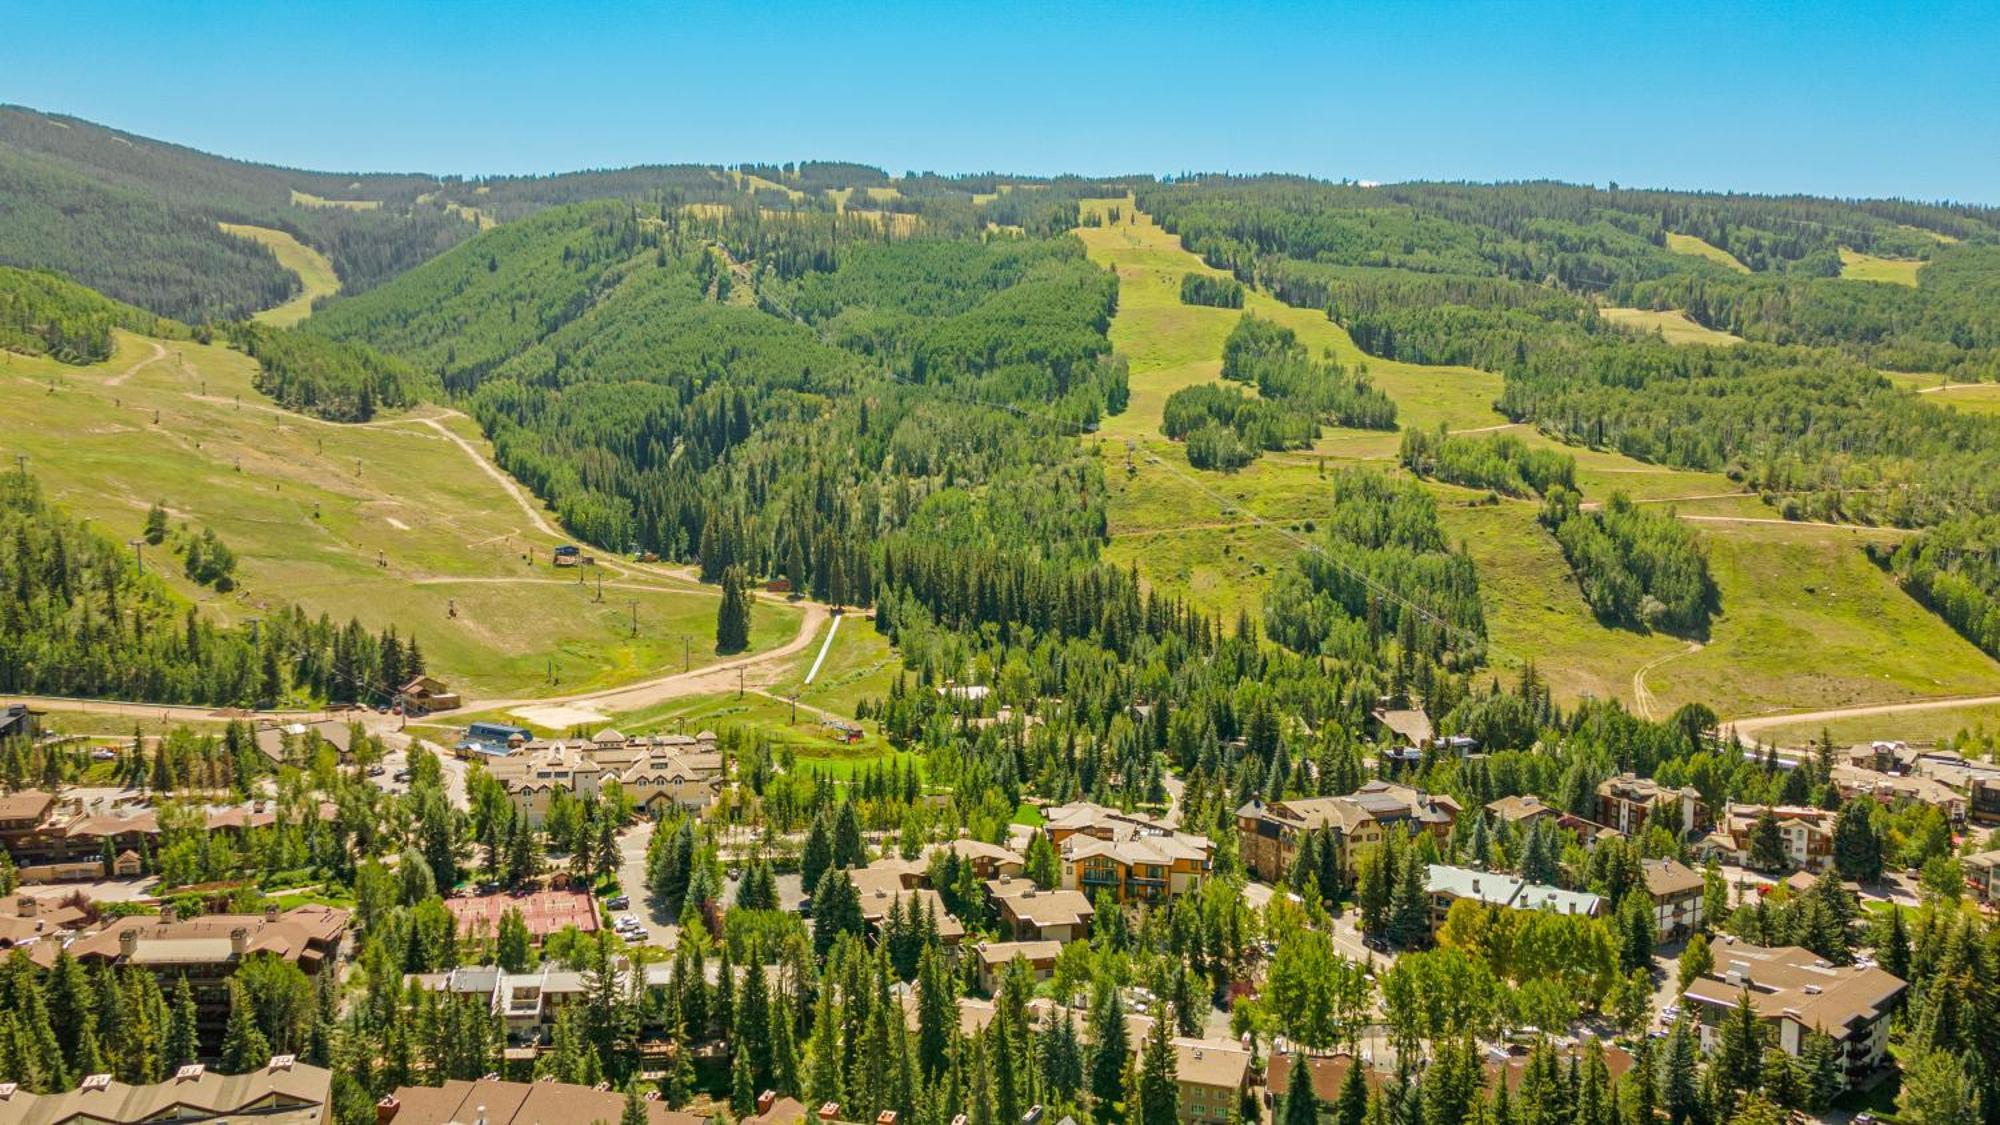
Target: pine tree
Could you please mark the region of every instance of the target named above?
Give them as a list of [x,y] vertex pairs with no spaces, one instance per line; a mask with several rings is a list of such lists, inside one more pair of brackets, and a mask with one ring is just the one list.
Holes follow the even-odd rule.
[[816,1105],[844,1100],[841,1036],[841,1014],[835,1003],[835,991],[830,982],[821,984],[814,1020],[810,1048],[810,1066],[807,1081],[808,1099]]
[[1846,1088],[1846,1077],[1839,1045],[1828,1035],[1816,1031],[1808,1034],[1802,1046],[1799,1058],[1804,1073],[1803,1108],[1813,1112],[1820,1112],[1829,1106]]
[[942,952],[936,945],[925,948],[920,961],[917,986],[918,1000],[918,1059],[921,1072],[926,1081],[934,1081],[948,1062],[947,1053],[958,1019],[955,992],[951,985],[951,976]]
[[1100,984],[1090,1017],[1090,1035],[1091,1051],[1089,1071],[1090,1091],[1100,1115],[1112,1113],[1112,1107],[1125,1099],[1124,1077],[1127,1057],[1130,1053],[1122,1003],[1116,989]]
[[1175,1050],[1170,1040],[1171,1030],[1166,1019],[1155,1017],[1143,1049],[1138,1084],[1139,1119],[1142,1125],[1178,1122],[1178,1087]]
[[173,1070],[197,1060],[199,1056],[199,1044],[197,1028],[197,1015],[191,987],[184,975],[177,978],[163,1054],[164,1069]]
[[1389,914],[1389,939],[1404,949],[1419,948],[1428,943],[1430,931],[1430,901],[1427,889],[1427,870],[1416,848],[1405,849],[1402,859],[1402,867],[1393,889]]
[[1880,965],[1884,970],[1901,979],[1909,979],[1912,971],[1910,940],[1902,908],[1892,904],[1888,936],[1880,951]]
[[1883,868],[1883,843],[1874,823],[1873,801],[1850,801],[1841,808],[1835,823],[1833,845],[1834,865],[1842,877],[1864,883],[1872,883],[1880,880]]
[[772,1018],[768,981],[757,945],[753,942],[749,951],[748,963],[730,1038],[737,1053],[748,1057],[753,1082],[760,1090],[770,1083],[773,1071],[770,1026]]
[[1651,968],[1653,950],[1657,940],[1655,906],[1642,884],[1627,891],[1619,910],[1618,923],[1621,966],[1627,970]]
[[716,653],[731,654],[743,651],[748,648],[751,628],[751,599],[747,589],[747,579],[740,567],[732,566],[722,575],[722,596],[718,611],[716,631]]
[[232,978],[228,981],[229,1014],[221,1050],[220,1071],[226,1074],[242,1074],[266,1065],[271,1056],[271,1049],[262,1031],[258,1028],[249,998],[240,982]]
[[997,1119],[1002,1122],[1019,1121],[1023,1109],[1020,1077],[1021,1071],[1015,1050],[1015,1038],[1008,1013],[1003,1007],[983,1032],[987,1044],[986,1053],[993,1080],[994,1107]]
[[[1302,1053],[1292,1055],[1283,1106],[1279,1118],[1282,1125],[1318,1125],[1319,1105],[1313,1089],[1310,1070],[1306,1056]],[[1360,1059],[1350,1059],[1350,1070],[1352,1079],[1359,1081]],[[1343,1109],[1347,1092],[1343,1087],[1341,1103],[1335,1103]],[[1362,1096],[1365,1100],[1365,1085]]]
[[[1359,1058],[1350,1056],[1347,1072],[1343,1077],[1341,1089],[1333,1105],[1333,1117],[1336,1125],[1363,1125],[1368,1109],[1369,1093],[1362,1070],[1363,1064]],[[1294,1078],[1288,1082],[1288,1091],[1295,1091],[1298,1087],[1298,1079]],[[1304,1069],[1302,1062],[1297,1064],[1298,1069]],[[1310,1090],[1309,1078],[1306,1089]]]
[[1701,1108],[1698,1066],[1698,1046],[1687,1019],[1676,1021],[1666,1041],[1666,1048],[1659,1061],[1659,1102],[1668,1114],[1672,1125],[1682,1125],[1699,1114]]
[[1749,852],[1749,866],[1767,872],[1780,871],[1789,866],[1789,860],[1775,815],[1771,808],[1767,807],[1762,810],[1754,823],[1751,833]]
[[771,1048],[771,1066],[770,1087],[788,1096],[799,1094],[800,1071],[796,1038],[790,1007],[783,1002],[771,1006],[769,1028]]
[[1054,1025],[1043,1044],[1043,1079],[1045,1088],[1059,1102],[1070,1103],[1081,1093],[1083,1082],[1083,1049],[1070,1009],[1065,1005],[1060,1021]]
[[802,887],[816,889],[824,872],[833,865],[833,848],[831,834],[824,816],[814,817],[801,852],[800,869]]
[[832,864],[837,867],[860,867],[868,865],[868,858],[858,815],[851,800],[843,800],[836,814],[832,842]]
[[731,1110],[739,1120],[755,1111],[756,1093],[751,1066],[745,1053],[738,1050],[733,1060],[731,1070]]
[[1723,1016],[1717,1035],[1714,1067],[1722,1084],[1729,1089],[1746,1091],[1756,1089],[1760,1082],[1764,1043],[1758,1019],[1750,1001],[1748,990],[1744,988],[1740,993],[1738,1004]]
[[627,1089],[621,1115],[619,1125],[648,1125],[649,1118],[646,1106],[636,1086],[631,1086]]
[[1043,890],[1055,889],[1061,880],[1060,859],[1053,844],[1045,833],[1036,832],[1029,844],[1025,855],[1024,874]]

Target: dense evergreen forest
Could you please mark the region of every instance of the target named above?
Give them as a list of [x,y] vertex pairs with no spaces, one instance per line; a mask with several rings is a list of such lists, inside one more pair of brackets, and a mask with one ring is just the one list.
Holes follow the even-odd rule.
[[51,273],[0,267],[0,349],[50,356],[62,362],[81,365],[102,362],[110,357],[115,347],[111,329],[120,328],[151,336],[185,338],[186,328],[164,318],[121,303]]
[[1343,470],[1334,477],[1331,511],[1317,543],[1297,555],[1291,568],[1280,575],[1265,603],[1265,628],[1272,638],[1297,651],[1367,664],[1388,650],[1392,638],[1400,656],[1399,673],[1408,673],[1416,656],[1445,665],[1469,668],[1484,656],[1485,629],[1475,566],[1465,551],[1448,546],[1437,520],[1435,500],[1421,485],[1363,470]]
[[1704,552],[1690,527],[1676,519],[1671,509],[1640,507],[1618,492],[1599,508],[1584,509],[1577,493],[1558,484],[1547,493],[1540,520],[1556,536],[1594,613],[1606,621],[1703,636],[1717,597]]
[[334,421],[365,422],[380,408],[406,407],[440,392],[437,380],[417,368],[360,344],[338,342],[318,335],[242,322],[227,327],[228,339],[259,362],[256,387],[285,407]]
[[213,625],[153,575],[141,573],[132,554],[119,541],[82,525],[46,503],[32,474],[0,473],[0,692],[87,696],[140,701],[269,707],[290,702],[386,702],[403,678],[422,670],[424,662],[415,638],[400,640],[393,629],[376,636],[352,621],[342,629],[323,616],[313,620],[295,607],[266,612],[256,633]]
[[1244,285],[1234,278],[1217,277],[1209,274],[1190,272],[1183,275],[1180,291],[1181,301],[1186,304],[1239,309],[1243,306]]
[[[1064,431],[1044,433],[1008,411],[1030,408],[1075,432],[1124,405],[1125,378],[1105,339],[1116,287],[1069,239],[886,240],[833,214],[705,218],[602,201],[549,211],[499,228],[372,293],[335,302],[307,324],[313,333],[368,342],[442,374],[493,436],[500,463],[549,500],[572,530],[598,543],[699,561],[708,575],[740,562],[757,575],[780,574],[837,601],[872,601],[875,540],[931,510],[933,494],[982,489],[1013,474],[1063,471],[1076,454]],[[736,262],[756,258],[750,294],[735,292]],[[1062,539],[1101,533],[1101,515],[1085,515]],[[1007,505],[1047,504],[1029,490]]]
[[[327,254],[347,291],[362,291],[474,233],[472,224],[437,204],[417,201],[436,181],[425,176],[328,174],[285,169],[217,157],[76,120],[16,107],[0,107],[0,245],[0,265],[51,269],[119,300],[188,322],[239,319],[296,295],[300,282],[262,245],[221,231],[218,221],[281,229]],[[295,192],[316,199],[362,203],[363,207],[313,206],[295,201]]]
[[1224,344],[1222,378],[1255,386],[1263,398],[1328,424],[1352,428],[1394,430],[1397,410],[1393,401],[1370,382],[1365,366],[1351,372],[1329,358],[1313,359],[1291,329],[1247,315],[1240,319]]
[[1575,457],[1553,449],[1532,447],[1514,435],[1453,436],[1441,423],[1436,430],[1404,429],[1399,452],[1400,463],[1418,475],[1516,498],[1548,494],[1556,485],[1575,490]]

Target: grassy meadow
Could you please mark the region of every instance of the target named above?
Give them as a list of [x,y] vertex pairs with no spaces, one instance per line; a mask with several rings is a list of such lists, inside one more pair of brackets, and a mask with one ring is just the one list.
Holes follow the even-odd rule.
[[1625,329],[1641,333],[1658,333],[1667,343],[1681,345],[1732,346],[1743,342],[1740,337],[1705,327],[1680,310],[1653,310],[1602,306],[1598,311],[1604,319]]
[[[0,352],[0,416],[23,420],[0,436],[0,461],[22,453],[52,499],[117,539],[137,536],[150,504],[161,501],[171,515],[169,544],[144,549],[144,560],[219,621],[242,620],[286,603],[416,635],[433,669],[469,697],[583,691],[678,670],[686,636],[699,657],[712,648],[716,593],[660,572],[636,570],[613,559],[588,570],[553,570],[548,550],[561,539],[540,531],[524,504],[480,463],[424,420],[433,417],[484,451],[472,422],[430,407],[360,425],[336,425],[283,411],[254,389],[255,361],[226,347],[153,341],[122,333],[110,362],[82,368]],[[182,579],[174,543],[211,526],[237,554],[239,589],[222,595]],[[753,648],[769,647],[794,635],[798,611],[761,604],[754,618]]]
[[361,211],[379,209],[382,205],[379,200],[340,200],[324,198],[313,194],[292,189],[290,193],[290,202],[295,206],[314,208],[336,208]]
[[[1532,661],[1566,702],[1592,695],[1645,703],[1658,714],[1697,699],[1730,716],[2000,691],[2000,668],[1901,592],[1861,551],[1863,530],[1784,524],[1760,500],[1720,474],[1676,470],[1600,450],[1560,446],[1577,460],[1579,484],[1591,502],[1621,491],[1642,503],[1666,503],[1699,526],[1721,593],[1721,610],[1704,645],[1691,651],[1684,639],[1608,627],[1593,616],[1554,540],[1536,522],[1537,504],[1436,484],[1445,531],[1465,544],[1479,565],[1496,672]],[[1242,312],[1180,304],[1181,275],[1212,271],[1125,199],[1086,202],[1107,224],[1078,230],[1093,260],[1117,270],[1122,288],[1110,338],[1132,371],[1132,406],[1093,436],[1110,487],[1111,539],[1106,559],[1136,566],[1146,581],[1231,620],[1240,609],[1258,614],[1265,582],[1307,541],[1325,507],[1325,474],[1357,464],[1397,473],[1398,434],[1329,429],[1311,450],[1265,454],[1235,474],[1189,468],[1182,448],[1158,433],[1163,402],[1175,389],[1218,379],[1222,344]],[[1253,290],[1244,310],[1290,326],[1309,349],[1359,366],[1398,403],[1401,425],[1512,433],[1535,445],[1557,445],[1530,426],[1510,424],[1492,408],[1503,383],[1497,374],[1468,368],[1426,367],[1364,356],[1343,329],[1316,310],[1292,308]],[[1718,336],[1676,314],[1645,313],[1650,325]]]
[[1989,383],[1969,384],[1960,383],[1929,391],[1924,394],[1924,401],[1940,408],[1958,410],[1970,413],[2000,415],[2000,384]]
[[1676,233],[1666,233],[1666,245],[1669,250],[1677,253],[1701,257],[1728,267],[1733,270],[1744,273],[1751,272],[1748,267],[1727,251],[1695,236]]
[[1851,280],[1898,284],[1914,287],[1917,283],[1917,273],[1925,263],[1921,260],[1888,258],[1865,254],[1842,247],[1840,253],[1842,263],[1841,278]]
[[300,242],[287,231],[241,224],[219,223],[225,232],[261,243],[272,250],[280,265],[297,275],[302,283],[302,292],[289,301],[258,313],[251,319],[277,327],[292,327],[309,316],[316,299],[338,293],[340,282],[330,261],[319,251]]

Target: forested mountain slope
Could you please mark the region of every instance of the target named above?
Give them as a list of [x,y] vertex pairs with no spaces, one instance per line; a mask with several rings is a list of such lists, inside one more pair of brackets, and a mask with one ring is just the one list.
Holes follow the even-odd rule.
[[399,641],[393,627],[378,638],[354,623],[342,629],[323,616],[315,622],[293,606],[267,614],[259,630],[218,626],[202,618],[157,577],[146,574],[122,543],[75,520],[46,502],[33,475],[17,471],[0,476],[0,599],[0,689],[8,692],[94,696],[167,703],[274,706],[288,702],[387,701],[391,685],[424,667],[416,646]]
[[[115,298],[186,321],[238,319],[287,299],[299,290],[297,278],[281,267],[268,249],[220,230],[219,221],[282,229],[327,255],[347,290],[360,292],[472,234],[472,224],[437,205],[415,202],[436,180],[412,175],[352,175],[308,172],[232,160],[19,106],[0,110],[0,264],[56,270]],[[315,199],[363,203],[367,206],[312,206]]]
[[[1139,197],[1190,250],[1297,305],[1321,308],[1372,355],[1414,363],[1475,365],[1506,377],[1498,408],[1556,438],[1673,467],[1721,472],[1766,495],[1783,515],[1926,528],[1949,524],[1952,550],[1931,550],[1924,539],[1882,558],[1924,600],[1992,652],[1991,607],[2000,602],[1990,566],[1990,515],[2000,507],[2000,419],[1941,408],[1880,373],[1923,369],[1966,380],[2000,376],[2000,212],[1981,207],[1595,190],[1554,184],[1350,186],[1291,179],[1214,177],[1157,186]],[[1698,323],[1751,341],[1734,347],[1690,346],[1621,330],[1596,313],[1605,304],[1683,310]],[[1841,257],[1858,251],[1912,263],[1915,286],[1843,279]],[[1733,255],[1684,253],[1693,239]]]
[[[783,573],[838,600],[872,600],[875,540],[912,516],[927,495],[1070,459],[1072,449],[979,401],[1005,408],[1030,405],[1082,426],[1123,404],[1123,374],[1103,358],[1115,287],[1070,240],[886,240],[833,213],[700,219],[681,210],[607,201],[556,208],[489,232],[374,292],[333,302],[307,323],[309,332],[371,344],[441,374],[493,437],[500,462],[552,503],[573,531],[605,546],[649,548],[674,558],[699,558],[710,575],[741,561],[755,573]],[[729,301],[738,260],[754,261],[759,308]],[[954,401],[912,388],[949,383]],[[1061,538],[1089,533],[1088,519]]]
[[186,327],[131,306],[109,299],[85,287],[46,272],[0,267],[0,349],[50,356],[66,363],[98,362],[110,356],[113,347],[112,328],[123,328],[153,336],[185,335]]

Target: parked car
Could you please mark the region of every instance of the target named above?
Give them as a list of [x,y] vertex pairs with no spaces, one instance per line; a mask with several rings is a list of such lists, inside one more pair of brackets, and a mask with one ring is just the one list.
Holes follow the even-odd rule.
[[393,776],[393,780],[400,783],[406,783],[410,781],[412,777],[411,771],[407,770],[400,770]]
[[379,764],[369,766],[366,772],[368,777],[378,777],[386,774],[386,768]]
[[630,904],[629,897],[623,894],[610,898],[606,903],[607,907],[614,910],[620,910],[628,908]]

